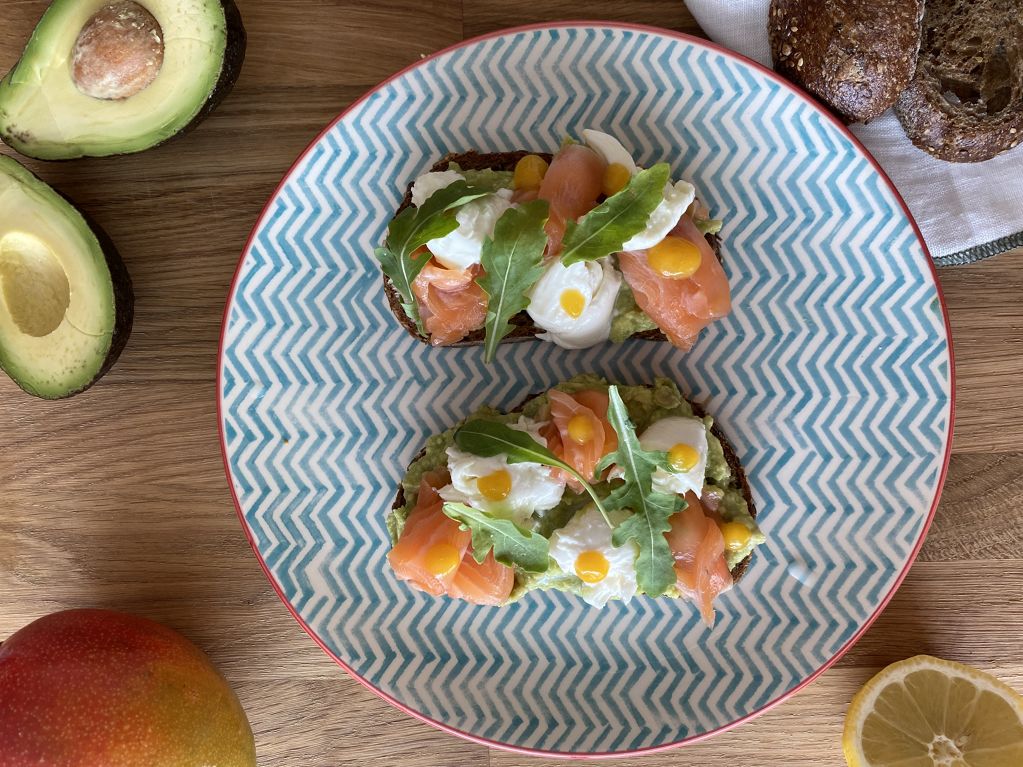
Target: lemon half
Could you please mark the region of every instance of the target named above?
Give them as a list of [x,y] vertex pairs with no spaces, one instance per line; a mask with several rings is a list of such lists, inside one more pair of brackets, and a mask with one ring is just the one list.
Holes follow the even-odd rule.
[[924,655],[920,655],[890,665],[870,680],[855,696],[846,715],[842,747],[850,767],[1021,767],[1023,763],[1023,697],[1007,685],[987,674],[964,665]]

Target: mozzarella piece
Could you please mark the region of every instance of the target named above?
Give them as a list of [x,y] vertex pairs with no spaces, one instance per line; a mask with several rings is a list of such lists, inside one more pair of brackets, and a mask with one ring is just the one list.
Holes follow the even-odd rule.
[[466,269],[480,262],[482,248],[485,238],[492,237],[497,222],[503,213],[513,206],[510,200],[512,194],[512,190],[502,189],[494,193],[468,203],[458,209],[455,216],[459,227],[446,236],[428,241],[427,246],[436,260],[444,266],[451,269]]
[[[568,349],[583,349],[608,340],[616,300],[623,277],[613,266],[609,257],[598,261],[578,262],[566,267],[560,260],[553,261],[530,292],[527,311],[535,324],[546,331],[539,337]],[[585,301],[579,317],[572,317],[562,306],[562,295],[569,290],[579,291]]]
[[[553,477],[549,467],[536,463],[509,463],[504,455],[483,457],[464,452],[455,447],[449,447],[447,453],[451,483],[438,491],[444,501],[463,503],[502,518],[510,519],[521,526],[528,527],[532,512],[549,510],[560,503],[565,487],[565,479]],[[499,471],[507,471],[511,479],[511,488],[504,500],[494,501],[487,498],[480,492],[477,480]],[[539,444],[546,446],[546,442],[540,434],[541,424],[523,416],[511,428],[528,433]]]
[[639,438],[642,449],[650,451],[670,451],[676,444],[685,444],[695,449],[699,456],[698,463],[686,472],[667,472],[662,469],[656,469],[653,478],[653,487],[657,492],[684,494],[689,491],[701,495],[705,477],[708,453],[707,429],[703,421],[695,418],[675,417],[667,417],[655,422],[648,427]]
[[630,251],[645,250],[651,248],[665,238],[678,224],[683,215],[695,198],[695,187],[682,179],[673,185],[669,182],[665,187],[663,199],[649,216],[646,229],[625,242],[622,250]]
[[635,163],[631,155],[618,139],[606,133],[590,129],[584,129],[582,132],[585,143],[600,155],[608,165],[619,164],[625,167],[634,176],[640,169]]
[[[662,200],[651,214],[644,230],[624,243],[623,250],[632,251],[649,249],[665,238],[677,225],[682,216],[695,198],[695,188],[686,181],[679,181],[674,183],[670,182],[665,186]],[[615,163],[623,165],[633,176],[641,170],[635,163],[631,155],[617,139],[605,133],[587,129],[582,132],[587,145],[599,154],[609,165]]]
[[411,199],[414,206],[419,207],[436,192],[464,178],[460,173],[451,170],[429,172],[418,177],[413,184],[411,192]]
[[550,538],[550,556],[566,574],[576,575],[576,562],[580,554],[587,551],[599,552],[608,562],[607,576],[595,583],[582,582],[581,595],[586,602],[597,607],[603,607],[609,600],[617,598],[627,602],[636,594],[637,586],[635,569],[636,551],[632,542],[616,548],[611,541],[612,531],[593,504],[572,518],[566,526],[554,532]]
[[[447,235],[428,241],[426,245],[436,260],[446,268],[464,270],[480,262],[482,247],[485,239],[493,236],[495,226],[502,214],[514,205],[511,201],[512,191],[508,189],[501,189],[496,192],[470,202],[460,207],[454,215],[459,227]],[[465,178],[457,171],[439,171],[424,174],[415,181],[412,188],[412,203],[418,207],[437,191]]]

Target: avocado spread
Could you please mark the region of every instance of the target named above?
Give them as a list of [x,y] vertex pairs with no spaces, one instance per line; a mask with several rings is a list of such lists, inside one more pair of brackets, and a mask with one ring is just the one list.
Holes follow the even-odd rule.
[[460,173],[465,179],[468,185],[479,189],[494,192],[500,189],[511,189],[513,185],[513,172],[488,169],[463,170],[457,162],[449,162],[448,170]]

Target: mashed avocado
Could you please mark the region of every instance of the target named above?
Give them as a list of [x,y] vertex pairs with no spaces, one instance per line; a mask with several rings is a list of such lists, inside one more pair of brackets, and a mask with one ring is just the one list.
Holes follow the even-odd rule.
[[694,218],[694,223],[698,230],[703,234],[715,234],[719,233],[724,222],[720,219],[712,219]]
[[508,598],[509,603],[514,602],[530,591],[554,589],[579,595],[582,591],[582,581],[573,574],[567,574],[563,572],[555,561],[551,560],[548,570],[543,573],[525,573],[516,571],[515,584]]
[[627,283],[623,280],[616,300],[610,335],[610,340],[615,343],[621,343],[633,335],[645,331],[657,329],[657,324],[638,307],[633,292]]
[[[749,510],[741,489],[735,484],[720,441],[711,433],[713,419],[706,415],[703,419],[708,431],[708,459],[704,494],[718,498],[718,512],[725,521],[739,521],[751,531],[750,541],[743,550],[726,553],[726,562],[731,569],[765,540]],[[665,417],[695,417],[693,409],[673,382],[665,378],[657,378],[652,386],[619,385],[618,389],[639,434],[651,424]],[[392,511],[386,521],[393,542],[400,536],[406,518],[416,504],[420,480],[425,473],[446,466],[446,449],[454,444],[454,434],[460,424],[427,440],[424,454],[411,464],[402,484],[406,505]],[[573,575],[563,573],[552,560],[549,570],[541,574],[516,572],[516,584],[508,601],[514,601],[528,590],[553,588],[575,593],[581,589],[582,582]],[[566,524],[576,512],[588,505],[588,496],[566,492],[562,502],[554,508],[536,516],[534,527],[545,538]],[[548,408],[548,397],[545,393],[530,399],[514,413],[504,414],[490,407],[481,408],[465,420],[482,419],[505,423],[514,423],[520,414],[538,420]],[[608,384],[602,377],[584,373],[554,387],[569,394],[588,389],[607,390]],[[594,486],[598,496],[605,497],[610,491],[610,482],[601,482]]]
[[500,171],[488,169],[474,170],[463,170],[456,162],[449,162],[448,169],[462,174],[466,181],[470,186],[494,192],[500,189],[511,189],[513,185],[513,179],[514,175],[512,171]]

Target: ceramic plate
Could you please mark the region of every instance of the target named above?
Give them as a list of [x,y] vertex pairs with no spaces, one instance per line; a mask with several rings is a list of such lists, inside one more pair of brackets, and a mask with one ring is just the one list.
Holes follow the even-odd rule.
[[[499,747],[562,754],[617,754],[657,749],[708,736],[763,711],[814,678],[853,643],[891,597],[916,553],[938,500],[950,444],[953,392],[951,352],[943,304],[928,255],[900,198],[869,156],[838,123],[765,69],[705,42],[665,31],[620,25],[575,23],[508,30],[448,49],[402,72],[355,103],[308,148],[267,205],[238,267],[224,321],[218,399],[226,467],[244,528],[271,582],[312,638],[361,682],[404,710],[452,732]],[[389,544],[384,519],[406,466],[426,439],[485,404],[512,406],[529,394],[585,370],[634,384],[667,375],[718,417],[748,472],[767,539],[744,581],[719,601],[717,624],[709,631],[689,603],[639,599],[598,610],[569,595],[539,592],[501,610],[428,597],[395,580],[385,562]],[[723,256],[733,290],[734,313],[713,325],[689,355],[662,344],[639,341],[575,352],[536,342],[504,346],[495,365],[483,365],[481,349],[433,349],[410,339],[388,310],[373,253],[410,180],[449,150],[548,150],[587,126],[618,135],[642,165],[667,159],[675,175],[693,180],[713,214],[724,219]]]

